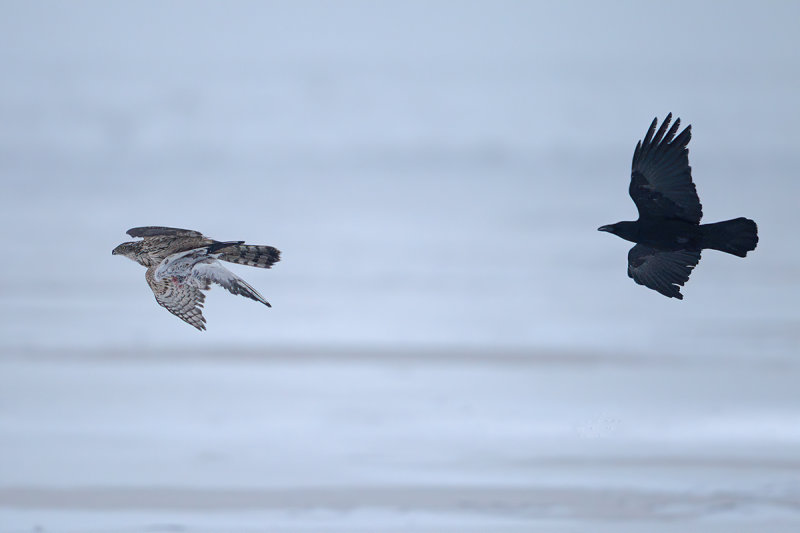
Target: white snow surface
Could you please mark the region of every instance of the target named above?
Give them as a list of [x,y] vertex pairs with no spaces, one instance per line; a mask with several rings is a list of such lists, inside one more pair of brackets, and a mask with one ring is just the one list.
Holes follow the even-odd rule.
[[781,364],[731,358],[722,374],[716,364],[703,364],[689,357],[665,361],[570,354],[417,352],[122,352],[96,351],[64,358],[62,352],[28,352],[6,357],[0,365],[0,472],[0,519],[5,531],[233,531],[576,531],[585,528],[602,531],[790,531],[800,523],[800,405],[795,384],[800,362],[787,360]]

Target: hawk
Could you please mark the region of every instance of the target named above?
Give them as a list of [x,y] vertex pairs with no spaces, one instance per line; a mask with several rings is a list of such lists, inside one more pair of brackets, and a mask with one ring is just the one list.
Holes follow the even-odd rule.
[[699,263],[702,249],[713,249],[742,257],[756,248],[758,241],[757,225],[754,221],[743,217],[710,224],[700,224],[702,208],[691,173],[688,157],[688,144],[691,138],[691,125],[678,134],[680,118],[669,128],[672,117],[670,112],[656,132],[657,118],[652,121],[643,141],[639,141],[634,151],[629,193],[639,212],[639,219],[601,226],[598,230],[611,233],[636,244],[628,253],[628,276],[638,283],[669,297],[683,299],[680,289],[688,280],[692,270]]
[[210,289],[211,283],[216,283],[235,295],[241,295],[271,307],[269,303],[250,285],[223,266],[219,260],[263,268],[269,268],[280,259],[280,251],[272,246],[245,245],[243,241],[230,241],[222,242],[210,239],[196,231],[169,227],[149,226],[133,228],[126,232],[129,236],[143,240],[122,243],[112,250],[112,255],[123,255],[147,268],[145,278],[153,292],[157,303],[198,330],[205,330],[205,320],[201,311],[205,297],[202,291]]

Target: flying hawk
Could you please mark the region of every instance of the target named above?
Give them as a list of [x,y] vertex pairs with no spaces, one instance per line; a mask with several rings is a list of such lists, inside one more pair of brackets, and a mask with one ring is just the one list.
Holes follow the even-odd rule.
[[702,249],[713,249],[742,257],[756,248],[758,241],[757,225],[753,220],[742,217],[710,224],[700,224],[702,208],[691,173],[688,157],[688,144],[691,138],[691,125],[678,134],[680,118],[669,128],[672,117],[670,112],[657,130],[657,118],[652,121],[643,141],[639,141],[634,151],[629,193],[639,211],[639,219],[601,226],[598,230],[611,233],[636,244],[628,253],[628,276],[638,283],[669,297],[683,299],[680,289],[688,280],[692,270],[700,260]]
[[210,289],[211,282],[218,284],[233,294],[246,297],[271,307],[269,303],[250,285],[223,266],[218,260],[263,268],[269,268],[280,259],[280,251],[272,246],[245,245],[243,240],[222,242],[209,239],[197,231],[167,227],[149,226],[133,228],[127,231],[128,236],[143,238],[141,240],[123,243],[113,249],[112,255],[122,255],[146,267],[145,278],[153,292],[157,303],[198,330],[205,330],[205,320],[201,311],[205,297],[202,291]]

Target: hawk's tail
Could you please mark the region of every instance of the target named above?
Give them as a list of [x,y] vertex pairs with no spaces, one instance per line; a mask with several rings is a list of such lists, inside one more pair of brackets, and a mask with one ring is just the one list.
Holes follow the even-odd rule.
[[215,253],[219,253],[218,258],[224,261],[239,264],[263,268],[270,268],[272,265],[280,260],[280,251],[274,247],[261,245],[246,245],[239,242],[233,243],[218,243],[226,246],[216,248]]

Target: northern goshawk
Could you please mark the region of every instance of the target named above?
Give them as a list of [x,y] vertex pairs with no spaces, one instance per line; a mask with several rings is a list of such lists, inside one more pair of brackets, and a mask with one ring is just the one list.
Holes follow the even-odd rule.
[[268,268],[280,260],[280,251],[272,246],[245,245],[243,241],[232,241],[220,242],[206,237],[197,231],[166,227],[150,226],[133,228],[127,231],[127,235],[143,239],[123,243],[112,250],[112,255],[122,255],[146,267],[145,277],[159,305],[199,330],[205,330],[205,320],[201,311],[205,297],[202,291],[210,289],[211,283],[216,283],[235,295],[240,295],[272,307],[252,286],[221,265],[220,260],[243,265]]

